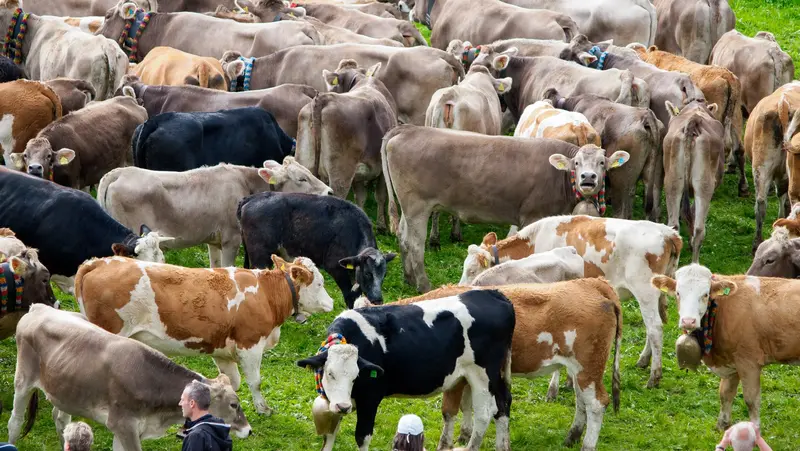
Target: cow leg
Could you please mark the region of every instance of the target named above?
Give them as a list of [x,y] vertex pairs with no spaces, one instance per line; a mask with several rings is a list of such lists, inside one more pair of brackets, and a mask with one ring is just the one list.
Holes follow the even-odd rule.
[[496,435],[496,451],[510,451],[510,437],[509,424],[512,399],[511,388],[511,370],[510,349],[507,356],[503,373],[496,372],[492,380],[490,380],[490,386],[494,395],[497,412],[495,415]]
[[438,250],[440,247],[440,237],[439,226],[440,212],[436,211],[431,214],[431,230],[430,235],[428,240],[428,244],[429,248]]
[[[662,333],[663,326],[659,312],[659,305],[661,292],[645,281],[633,284],[630,290],[634,297],[637,299],[646,329],[647,337],[645,347],[650,347],[649,351],[642,350],[638,364],[646,362],[645,357],[649,352],[651,358],[651,366],[650,377],[647,384],[648,388],[658,387],[662,376],[662,344],[663,340]],[[627,280],[634,280],[640,270],[636,268],[625,268],[632,273],[626,275]]]
[[121,431],[113,430],[114,435],[113,444],[113,451],[142,451],[140,438],[136,432],[132,430]]
[[652,356],[652,349],[649,337],[645,336],[645,344],[643,350],[641,351],[639,359],[637,361],[636,366],[639,368],[646,368],[650,365],[650,361]]
[[260,370],[261,363],[266,341],[262,339],[258,344],[248,349],[238,351],[239,362],[246,381],[250,389],[253,400],[257,413],[261,414],[272,415],[272,410],[267,405],[265,400],[260,390],[261,381]]
[[789,181],[785,174],[780,180],[776,182],[776,194],[780,201],[779,206],[779,217],[785,218],[791,210],[790,199],[789,201],[788,191]]
[[[645,189],[644,192],[644,208],[647,219],[653,222],[659,222],[661,215],[661,194],[663,185],[665,181],[665,171],[663,157],[663,150],[659,148],[649,154],[646,160],[642,177]],[[631,210],[633,201],[631,197]]]
[[756,229],[751,253],[755,254],[755,252],[763,240],[762,229],[764,219],[766,214],[767,202],[767,198],[773,175],[774,169],[767,167],[767,164],[760,167],[753,167],[753,174],[756,193],[755,215],[756,223]]
[[368,191],[367,186],[365,182],[352,182],[352,189],[354,193],[354,197],[356,205],[363,210],[368,196]]
[[424,293],[431,290],[431,285],[429,280],[425,271],[424,258],[424,251],[425,235],[427,231],[427,224],[431,210],[427,208],[425,210],[413,212],[403,212],[400,220],[399,229],[399,246],[401,251],[406,281],[416,287],[419,292]]
[[209,261],[211,268],[217,268],[222,267],[222,250],[221,245],[211,244],[207,244],[208,249]]
[[52,412],[52,416],[56,429],[58,436],[63,448],[63,433],[66,426],[70,423],[72,416],[65,412],[61,411],[57,408],[53,406]]
[[546,397],[546,401],[550,402],[555,401],[558,395],[559,389],[560,369],[556,369],[552,374],[547,393]]
[[699,253],[705,236],[706,220],[709,210],[711,197],[713,196],[713,186],[710,193],[706,193],[695,191],[695,198],[694,205],[695,209],[694,230],[691,241],[692,247],[692,263],[699,263]]
[[356,409],[357,418],[355,434],[356,443],[358,447],[359,451],[368,451],[374,428],[375,420],[380,399],[377,402],[364,400],[361,402],[356,401],[357,411]]
[[235,259],[238,254],[241,243],[241,234],[236,234],[229,239],[223,240],[220,252],[220,257],[221,267],[231,267],[235,266]]
[[466,376],[472,392],[473,410],[473,430],[467,449],[471,451],[478,451],[480,447],[492,417],[498,412],[496,401],[494,402],[493,397],[489,389],[490,380],[488,379],[489,370],[484,371],[473,371]]
[[760,382],[761,368],[751,365],[741,370],[737,364],[737,370],[741,377],[743,396],[748,410],[750,421],[756,425],[760,425],[760,413],[761,391]]
[[458,217],[458,216],[454,215],[451,217],[452,225],[450,237],[452,242],[460,242],[463,240],[461,226],[461,222]]
[[387,187],[382,174],[377,180],[377,184],[375,190],[375,196],[377,207],[376,230],[377,228],[378,233],[384,234],[388,232],[387,219],[387,212],[388,194]]
[[[573,381],[575,389],[575,403],[576,407],[574,419],[565,439],[564,446],[569,447],[573,446],[580,438],[586,428],[587,414],[585,403],[585,398],[583,395],[583,391],[577,381]],[[574,378],[576,377],[568,372],[568,378]]]
[[735,373],[729,377],[721,379],[719,388],[720,406],[720,411],[716,427],[721,431],[726,429],[732,424],[731,419],[732,404],[736,395],[740,379],[738,373]]
[[241,383],[241,378],[238,367],[235,361],[216,357],[212,357],[218,369],[219,373],[225,374],[230,379],[232,387],[234,391],[238,391]]
[[458,414],[459,408],[462,403],[462,393],[467,385],[465,381],[461,381],[451,389],[444,391],[442,399],[442,404],[443,428],[437,448],[437,450],[450,450],[453,446],[453,438],[456,418]]
[[457,443],[467,444],[472,434],[473,426],[472,403],[472,394],[470,384],[466,384],[463,391],[461,399],[461,404],[462,418],[459,437],[457,439]]
[[26,411],[32,396],[37,388],[33,386],[25,386],[19,377],[19,371],[15,379],[15,389],[12,412],[8,423],[9,443],[14,444],[19,438],[23,424]]

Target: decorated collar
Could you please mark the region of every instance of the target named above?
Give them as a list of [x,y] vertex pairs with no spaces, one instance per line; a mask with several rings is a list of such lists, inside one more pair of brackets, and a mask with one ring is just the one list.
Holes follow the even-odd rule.
[[[600,190],[597,194],[590,196],[589,200],[597,206],[599,214],[603,216],[606,210],[605,191],[606,187],[605,178]],[[570,183],[573,193],[578,201],[587,200],[581,192],[576,188],[576,184],[575,171],[571,169],[570,174]]]
[[17,8],[14,12],[5,38],[5,42],[3,46],[3,54],[12,59],[15,64],[22,64],[23,59],[22,50],[24,40],[27,30],[27,22],[29,14],[23,12],[22,8]]
[[[24,289],[24,278],[12,272],[9,261],[5,261],[0,266],[0,314],[4,314],[23,309],[22,301]],[[15,302],[9,305],[9,290],[13,291]]]
[[468,46],[463,50],[461,61],[465,68],[470,65],[481,52],[481,46],[471,47],[473,46]]
[[[243,61],[245,67],[243,77],[242,75],[243,81],[241,87],[241,91],[249,91],[252,71],[255,59],[255,57],[246,58],[241,56],[237,59]],[[230,92],[237,92],[239,89],[239,85],[238,78],[240,77],[236,77],[231,80],[230,88]]]
[[[347,342],[341,333],[336,333],[328,336],[326,340],[322,341],[317,353],[318,355],[329,350],[330,347],[337,344],[347,344]],[[324,369],[324,365],[315,369],[315,381],[317,393],[322,397],[327,400],[327,397],[322,384],[322,381]]]
[[[718,305],[716,300],[709,296],[709,298],[707,310],[701,320],[701,328],[690,333],[702,346],[703,352],[703,356],[708,356],[711,352],[713,345],[713,330],[716,318]],[[727,294],[730,292],[730,288],[726,288]],[[687,334],[685,330],[683,334]]]
[[142,9],[137,9],[133,18],[125,20],[125,25],[118,42],[123,51],[127,54],[131,63],[138,63],[137,55],[139,40],[150,20],[153,12],[146,12]]
[[590,49],[589,53],[593,55],[599,59],[595,62],[588,66],[593,67],[599,70],[603,70],[606,58],[607,58],[608,52],[603,52],[598,46],[594,46]]

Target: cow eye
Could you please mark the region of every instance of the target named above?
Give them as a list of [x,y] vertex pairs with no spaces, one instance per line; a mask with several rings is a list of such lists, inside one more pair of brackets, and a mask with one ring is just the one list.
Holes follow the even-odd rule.
[[304,183],[309,181],[308,180],[308,179],[304,177],[301,177],[299,180],[299,181]]
[[765,263],[765,265],[770,265],[774,263],[774,259],[767,259]]
[[230,403],[231,408],[236,409],[238,409],[239,406],[238,403],[232,403],[231,405]]

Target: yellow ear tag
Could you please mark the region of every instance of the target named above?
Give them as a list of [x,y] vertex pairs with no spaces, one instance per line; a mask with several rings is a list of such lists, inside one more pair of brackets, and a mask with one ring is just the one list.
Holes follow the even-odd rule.
[[285,265],[283,264],[281,264],[281,270],[284,271],[285,269]]
[[272,185],[275,185],[276,183],[275,179],[273,178],[275,177],[271,177],[268,183]]
[[23,163],[21,159],[17,159],[13,161],[15,161],[15,165],[17,169],[22,169],[23,167]]
[[336,77],[331,81],[331,85],[333,86],[337,86],[338,84],[338,76]]
[[500,83],[498,86],[498,91],[502,93],[503,92],[505,91],[505,87],[503,83]]
[[63,165],[67,164],[70,161],[67,158],[62,156],[59,161],[60,164]]
[[566,168],[566,165],[562,162],[558,162],[557,164],[557,168],[562,170]]
[[729,295],[731,290],[730,289],[729,287],[725,287],[725,288],[717,293],[718,296],[726,295],[725,296]]
[[4,253],[0,252],[0,261],[4,262],[5,260],[6,262],[7,257]]
[[675,115],[679,115],[680,114],[680,110],[676,107],[673,107],[673,112]]
[[487,268],[489,267],[489,263],[488,260],[483,259],[479,261],[481,261],[481,265],[485,268]]
[[354,269],[354,265],[351,264],[347,264],[346,267],[346,269],[350,269],[350,270]]
[[661,291],[665,293],[668,293],[668,291],[667,287],[661,287],[660,290]]

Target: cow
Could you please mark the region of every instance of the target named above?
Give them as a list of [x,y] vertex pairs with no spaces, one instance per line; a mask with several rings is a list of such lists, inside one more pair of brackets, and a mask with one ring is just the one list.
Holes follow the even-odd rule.
[[654,287],[677,298],[679,315],[678,327],[696,339],[702,351],[702,362],[715,374],[721,378],[719,390],[720,406],[717,428],[722,430],[730,426],[732,404],[741,381],[744,400],[747,406],[750,420],[756,425],[760,424],[761,373],[764,366],[774,363],[794,363],[800,358],[797,337],[792,331],[796,330],[794,311],[799,301],[800,281],[745,275],[726,276],[714,274],[706,267],[696,264],[692,264],[679,269],[674,276],[656,276],[651,280]]
[[579,29],[575,22],[568,15],[543,9],[526,9],[496,0],[436,0],[431,13],[432,21],[431,46],[445,50],[453,39],[467,40],[477,44],[488,44],[501,39],[516,38],[550,39],[568,42],[577,34]]
[[[578,147],[566,142],[539,138],[513,138],[401,124],[386,135],[381,149],[384,175],[389,195],[389,210],[391,218],[391,231],[398,234],[406,281],[422,293],[430,290],[430,283],[425,272],[423,254],[428,220],[433,210],[444,210],[464,221],[471,222],[510,224],[522,227],[542,217],[572,212],[580,199],[598,204],[599,211],[604,211],[604,180],[606,171],[623,165],[629,158],[629,153],[620,150],[607,157],[604,150],[593,145]],[[403,212],[398,224],[395,194]],[[486,149],[492,149],[492,158],[486,158]]]
[[[668,225],[679,231],[681,213],[686,214],[690,232],[693,264],[699,262],[699,254],[705,235],[705,223],[714,193],[722,182],[724,159],[724,128],[720,122],[714,118],[717,108],[716,104],[707,105],[703,102],[694,101],[679,109],[667,101],[667,106],[673,118],[663,141],[665,178],[664,182],[668,215]],[[693,211],[689,204],[689,198],[694,196]]]
[[40,262],[50,271],[53,281],[66,293],[73,293],[73,277],[81,263],[90,258],[117,255],[132,256],[141,260],[164,262],[164,256],[158,244],[173,239],[151,231],[146,225],[141,226],[138,235],[117,222],[105,212],[94,198],[85,192],[61,186],[43,179],[0,167],[0,189],[4,194],[0,200],[0,224],[12,229],[27,246],[38,249]]
[[83,80],[66,78],[61,78],[44,81],[45,84],[51,88],[57,94],[61,104],[63,114],[65,115],[83,108],[88,103],[96,99],[96,92],[91,84]]
[[368,69],[360,68],[355,60],[341,60],[335,72],[323,70],[322,75],[330,92],[320,94],[300,111],[296,155],[298,162],[311,170],[314,175],[326,180],[337,197],[346,198],[353,186],[356,203],[363,209],[367,196],[367,184],[378,179],[375,196],[378,207],[377,226],[379,230],[386,230],[385,216],[386,198],[385,183],[381,180],[382,172],[380,149],[383,136],[397,124],[397,108],[392,96],[377,76],[382,64],[377,63]]
[[[142,61],[149,51],[158,46],[167,46],[196,55],[218,58],[227,50],[235,50],[245,55],[257,57],[270,54],[284,48],[300,45],[316,45],[321,43],[320,37],[312,25],[299,21],[282,21],[274,23],[263,23],[245,24],[191,12],[162,13],[158,12],[147,12],[137,8],[136,4],[125,0],[121,1],[106,13],[104,24],[96,34],[121,42],[131,62]],[[134,37],[129,30],[138,30]]]
[[359,34],[353,31],[340,27],[334,26],[319,20],[313,17],[309,16],[303,20],[313,25],[320,35],[325,45],[330,45],[350,43],[354,43],[370,45],[379,45],[393,47],[404,47],[403,43],[387,38],[375,38]]
[[[493,77],[485,67],[477,65],[469,69],[465,78],[457,85],[437,90],[432,97],[426,113],[425,126],[468,131],[490,135],[500,135],[502,131],[502,108],[498,95],[503,95],[512,85],[512,79],[508,77],[499,79]],[[434,212],[432,216],[432,226],[429,242],[431,248],[440,248],[439,231],[439,212]],[[451,233],[451,239],[455,241],[462,241],[460,221],[454,217]]]
[[95,88],[98,101],[110,98],[127,70],[127,58],[115,43],[101,36],[90,35],[57,19],[45,19],[22,11],[19,0],[3,0],[0,4],[0,29],[19,30],[25,28],[24,32],[14,32],[15,37],[8,42],[10,54],[14,55],[15,62],[21,61],[21,66],[30,79],[43,80],[65,77],[86,80]]
[[609,191],[610,203],[614,209],[614,218],[631,219],[637,181],[642,178],[645,186],[644,197],[645,212],[649,221],[659,222],[660,212],[663,163],[661,145],[666,128],[649,108],[634,107],[618,103],[590,94],[586,94],[564,98],[554,90],[548,90],[544,96],[562,109],[579,112],[585,116],[600,135],[603,147],[609,152],[624,149],[631,155],[630,159],[625,166],[609,173]]
[[399,7],[394,4],[377,1],[360,4],[343,4],[337,5],[345,8],[358,10],[364,13],[386,18],[394,18],[400,20],[407,20],[407,17],[403,13]]
[[299,111],[317,95],[317,90],[309,86],[292,84],[284,84],[273,88],[234,92],[225,92],[205,89],[194,86],[156,86],[143,84],[138,77],[128,75],[123,80],[123,86],[118,90],[117,95],[122,95],[122,87],[127,86],[133,88],[137,99],[141,100],[150,117],[167,112],[215,112],[220,110],[256,106],[272,113],[281,129],[294,138],[297,134],[297,123]]
[[201,57],[168,47],[159,46],[152,49],[139,64],[135,65],[129,73],[138,76],[143,83],[153,85],[193,85],[205,88],[228,91],[229,80],[218,60],[210,57]]
[[382,252],[378,249],[371,222],[363,210],[345,200],[328,196],[316,196],[308,194],[266,192],[246,197],[240,201],[236,213],[242,232],[242,238],[245,250],[245,267],[263,268],[271,266],[270,256],[283,248],[288,255],[308,257],[332,277],[341,291],[348,308],[352,308],[355,300],[362,292],[372,303],[382,303],[383,297],[381,287],[387,271],[387,265],[397,254]]
[[[104,21],[104,16],[65,17],[48,15],[43,15],[42,18],[59,20],[73,27],[75,27],[86,33],[95,34],[101,27]],[[28,3],[26,1],[25,6],[27,7]]]
[[531,255],[517,260],[510,260],[492,267],[481,273],[471,281],[470,286],[481,286],[504,285],[523,283],[549,283],[584,278],[584,261],[575,248],[570,246],[560,248],[556,248],[549,251]]
[[138,105],[130,89],[127,95],[96,102],[85,108],[65,116],[42,129],[35,138],[29,141],[23,153],[10,155],[12,160],[18,170],[77,189],[85,189],[98,183],[104,174],[115,168],[131,164],[130,145],[134,131],[147,120],[146,110]]
[[[287,20],[304,19],[307,17],[305,8],[280,0],[222,0],[223,6],[234,9],[241,14],[243,12],[252,14],[258,18],[258,21],[266,23]],[[198,3],[203,3],[209,5],[217,5],[221,0],[188,0],[187,3],[193,3],[192,8],[199,11],[201,7]],[[204,10],[208,10],[208,5]]]
[[624,45],[635,42],[653,44],[656,38],[657,22],[656,8],[648,0],[607,0],[587,2],[576,0],[505,0],[508,3],[527,8],[538,8],[561,12],[574,19],[580,31],[593,41],[612,40],[619,45]]
[[[167,264],[145,263],[127,258],[115,257],[90,260],[81,266],[76,276],[76,299],[82,312],[89,321],[114,334],[138,340],[168,355],[211,355],[220,371],[231,379],[233,389],[238,390],[240,383],[237,362],[244,373],[257,412],[269,414],[270,410],[260,392],[260,371],[263,354],[278,344],[281,325],[293,315],[329,312],[333,309],[333,300],[325,290],[322,275],[310,259],[300,257],[289,263],[274,255],[275,270],[253,270],[229,267],[210,270],[199,268],[186,268]],[[133,313],[145,310],[154,314],[145,316]]]
[[535,57],[513,57],[513,49],[501,54],[494,51],[491,45],[482,46],[480,54],[472,63],[488,67],[493,75],[497,76],[501,75],[511,77],[514,81],[513,89],[507,90],[503,98],[516,123],[526,106],[542,98],[547,89],[554,88],[562,95],[567,97],[582,94],[594,94],[622,104],[644,107],[650,105],[650,88],[644,80],[637,78],[628,70],[611,69],[600,71],[549,56]]
[[658,29],[654,44],[660,49],[686,58],[697,63],[704,64],[708,63],[714,46],[726,32],[733,30],[736,24],[736,17],[727,0],[654,0],[658,18]]
[[800,238],[800,234],[800,221],[787,219],[779,219],[773,225],[773,231],[771,237],[760,244],[755,253],[754,258],[748,270],[746,275],[765,277],[780,277],[792,279],[800,278]]
[[726,68],[696,63],[683,57],[659,50],[656,46],[652,46],[648,49],[642,46],[634,47],[643,60],[662,69],[681,72],[687,74],[695,85],[702,91],[707,102],[718,106],[715,118],[722,123],[725,128],[725,141],[726,151],[731,152],[739,171],[739,197],[747,197],[749,189],[744,173],[744,152],[741,138],[743,129],[741,105],[741,84],[736,76]]
[[[324,435],[323,451],[331,451],[342,417],[355,409],[357,417],[355,437],[359,450],[368,450],[378,408],[384,397],[428,397],[439,392],[461,391],[467,383],[471,388],[474,417],[474,426],[467,447],[470,451],[478,451],[490,421],[494,416],[496,423],[496,450],[509,450],[509,420],[511,403],[510,380],[512,341],[515,325],[514,307],[504,295],[496,290],[474,290],[451,296],[419,302],[412,305],[389,305],[346,311],[338,315],[327,329],[327,336],[317,355],[298,361],[298,366],[314,369],[319,395],[314,402],[312,411],[318,435]],[[450,448],[447,443],[452,443],[452,427],[458,404],[454,408],[443,412],[445,425],[439,444],[439,449]]]
[[[528,255],[566,246],[574,246],[585,261],[584,268],[585,277],[605,276],[623,301],[633,296],[638,302],[646,330],[647,338],[644,348],[636,365],[643,369],[651,362],[650,377],[647,384],[649,388],[658,386],[662,377],[662,325],[667,320],[666,298],[650,285],[650,278],[656,274],[672,275],[676,271],[683,244],[678,232],[665,225],[647,221],[635,221],[612,218],[597,218],[582,216],[555,216],[542,219],[520,230],[517,235],[498,241],[495,233],[488,233],[479,247],[469,247],[460,284],[468,284],[480,273],[491,267],[512,259],[518,259]],[[554,376],[553,381],[557,383],[558,376]]]
[[551,100],[547,99],[528,105],[523,112],[514,132],[515,137],[556,139],[574,144],[578,146],[593,144],[599,147],[601,146],[600,136],[594,129],[586,117],[581,113],[554,108]]
[[258,167],[266,160],[274,160],[281,164],[294,148],[293,141],[278,125],[273,115],[269,112],[257,107],[243,107],[210,113],[206,112],[184,113],[176,112],[157,115],[140,126],[135,132],[132,145],[134,165],[141,168],[160,171],[184,171],[205,166],[212,166],[222,162],[239,165]]
[[19,65],[15,64],[13,60],[3,55],[4,56],[0,56],[0,83],[8,82],[26,78],[23,69]]
[[[164,249],[180,249],[207,243],[210,267],[232,267],[241,244],[241,232],[235,214],[239,201],[250,194],[266,191],[299,192],[322,195],[328,195],[331,191],[329,187],[315,177],[292,157],[286,157],[282,165],[272,160],[265,161],[263,169],[225,164],[195,169],[184,172],[154,171],[134,167],[118,168],[105,175],[98,185],[97,198],[102,208],[123,225],[134,230],[146,223],[155,230],[176,238],[164,245]],[[225,190],[214,190],[214,186],[224,186]]]
[[[67,2],[59,2],[55,3],[48,0],[26,0],[24,5],[31,13],[56,16],[61,18],[71,16],[76,17],[99,16],[104,16],[108,10],[116,5],[119,0],[78,0]],[[147,11],[154,11],[161,10],[162,2],[167,6],[180,2],[173,0],[136,0],[137,5]],[[214,8],[219,2],[219,0],[209,0],[214,2]],[[194,2],[198,0],[188,0]]]
[[0,146],[2,150],[5,166],[14,170],[14,163],[11,154],[20,154],[24,151],[28,142],[32,139],[45,127],[63,116],[62,104],[57,94],[49,86],[40,82],[21,79],[0,84]]
[[745,153],[752,163],[756,200],[755,209],[756,229],[752,249],[754,254],[762,240],[762,226],[766,213],[767,197],[771,187],[775,183],[779,204],[779,217],[785,217],[789,209],[790,203],[800,199],[800,185],[793,179],[799,176],[797,172],[798,158],[796,154],[800,149],[800,85],[800,81],[794,81],[778,88],[775,92],[761,100],[752,111],[745,132],[744,143]]
[[772,33],[760,31],[752,38],[745,36],[737,30],[731,30],[722,36],[712,50],[709,64],[726,68],[737,76],[742,86],[742,104],[745,117],[750,115],[761,100],[794,79],[795,67],[791,56],[783,51]]
[[151,347],[128,338],[116,336],[89,322],[80,314],[57,310],[45,305],[35,304],[20,321],[16,331],[17,354],[14,390],[14,406],[8,425],[10,443],[15,443],[32,428],[36,417],[40,388],[53,406],[53,418],[59,438],[74,414],[89,418],[107,427],[114,434],[113,449],[141,451],[141,439],[161,437],[172,425],[185,421],[178,402],[185,387],[195,380],[210,387],[211,395],[210,412],[230,425],[237,436],[246,438],[252,431],[228,378],[224,374],[212,380],[173,362]]
[[[437,89],[453,85],[465,75],[461,64],[455,57],[441,50],[423,47],[397,48],[358,44],[339,44],[324,46],[305,46],[290,48],[253,61],[249,84],[251,89],[264,89],[287,83],[305,84],[323,92],[328,91],[324,81],[319,75],[323,70],[337,67],[341,59],[354,59],[362,66],[369,67],[380,62],[383,69],[378,76],[397,103],[398,119],[402,123],[424,124],[425,113],[429,100]],[[232,79],[238,74],[239,83],[244,83],[245,68],[238,59],[240,54],[231,52],[224,55],[221,62]],[[296,69],[303,66],[303,70]]]
[[[540,56],[549,56],[568,61],[573,61],[579,64],[586,66],[596,61],[596,57],[587,52],[595,45],[582,34],[577,34],[568,43],[561,40],[554,40],[518,38],[504,39],[490,43],[490,49],[496,53],[515,52],[515,56],[535,57]],[[448,44],[446,51],[452,54],[464,64],[465,68],[469,68],[474,60],[481,52],[484,46],[473,46],[472,42],[455,39]],[[597,44],[608,46],[612,41],[605,41]]]
[[428,46],[427,42],[420,32],[408,21],[375,16],[352,8],[344,8],[334,4],[306,3],[301,5],[306,10],[306,14],[330,25],[348,29],[362,35],[380,39],[385,38],[399,42],[408,47],[417,45]]

